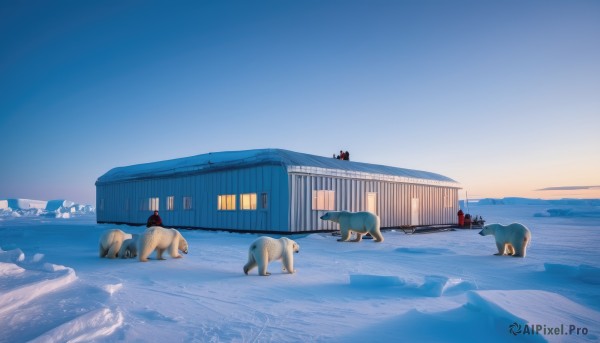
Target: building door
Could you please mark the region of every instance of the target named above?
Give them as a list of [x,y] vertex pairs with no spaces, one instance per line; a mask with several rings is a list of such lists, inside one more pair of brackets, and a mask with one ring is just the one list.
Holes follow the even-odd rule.
[[367,211],[373,213],[373,214],[377,214],[377,207],[376,205],[377,193],[367,193]]
[[420,225],[419,218],[420,213],[419,204],[419,198],[412,198],[411,205],[411,226],[416,226]]
[[259,220],[259,223],[258,227],[262,230],[268,231],[273,229],[270,225],[270,212],[269,200],[270,198],[268,192],[261,192],[258,206],[259,206],[258,216]]

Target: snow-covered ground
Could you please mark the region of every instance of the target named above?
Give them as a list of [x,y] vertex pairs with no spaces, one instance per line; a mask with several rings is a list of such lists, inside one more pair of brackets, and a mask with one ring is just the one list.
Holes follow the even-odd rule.
[[[295,255],[296,274],[283,274],[279,261],[269,265],[270,277],[259,277],[255,268],[247,277],[243,272],[249,244],[260,235],[181,230],[189,245],[189,254],[180,259],[152,260],[144,264],[134,259],[102,259],[98,257],[98,240],[103,231],[116,225],[96,225],[94,215],[77,215],[67,219],[42,216],[0,216],[0,342],[64,342],[68,341],[133,342],[159,341],[184,342],[486,342],[586,342],[600,340],[600,223],[598,206],[538,205],[470,205],[470,214],[483,216],[489,223],[521,222],[531,229],[533,235],[527,258],[495,257],[493,237],[477,235],[479,230],[463,230],[411,235],[398,231],[384,231],[385,242],[340,243],[330,234],[293,235],[300,246],[300,253]],[[141,233],[145,227],[118,226],[128,233]]]

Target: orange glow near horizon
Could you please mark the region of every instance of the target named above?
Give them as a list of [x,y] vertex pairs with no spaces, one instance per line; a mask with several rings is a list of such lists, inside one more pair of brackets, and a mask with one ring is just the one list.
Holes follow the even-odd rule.
[[548,199],[547,200],[568,198],[581,199],[600,199],[600,187],[589,187],[591,188],[571,189],[531,190],[515,190],[515,191],[482,189],[473,188],[472,190],[464,188],[459,192],[459,199],[463,200],[467,198],[473,200],[487,198],[497,198],[514,197]]

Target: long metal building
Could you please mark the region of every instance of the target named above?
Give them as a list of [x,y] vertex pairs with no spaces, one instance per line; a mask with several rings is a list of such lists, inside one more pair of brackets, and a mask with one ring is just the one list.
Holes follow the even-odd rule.
[[153,210],[158,209],[166,227],[213,229],[255,232],[292,233],[337,230],[337,224],[319,219],[326,211],[369,211],[379,215],[382,228],[391,227],[448,224],[455,222],[458,209],[458,192],[460,185],[450,178],[430,172],[342,160],[279,149],[258,149],[252,150],[210,153],[179,159],[115,168],[98,178],[96,185],[97,223],[144,224]]

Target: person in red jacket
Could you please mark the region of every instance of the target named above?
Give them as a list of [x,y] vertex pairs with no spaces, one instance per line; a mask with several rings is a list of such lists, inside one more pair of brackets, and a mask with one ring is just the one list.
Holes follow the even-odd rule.
[[460,210],[459,208],[458,214],[457,212],[458,218],[458,226],[463,227],[465,223],[464,220],[465,218],[464,213],[461,208]]
[[153,214],[148,218],[146,226],[148,227],[155,226],[161,226],[163,225],[162,220],[158,213],[158,210],[155,210]]

